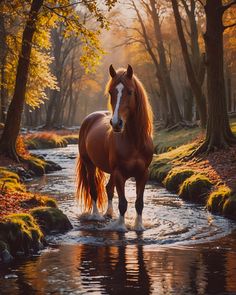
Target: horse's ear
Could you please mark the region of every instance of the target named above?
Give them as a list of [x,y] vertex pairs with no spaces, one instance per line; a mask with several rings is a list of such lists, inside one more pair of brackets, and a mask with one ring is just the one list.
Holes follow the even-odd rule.
[[132,79],[133,74],[133,70],[132,66],[128,65],[127,72],[127,77],[130,79]]
[[115,68],[114,70],[112,63],[109,68],[109,72],[111,77],[113,78],[117,75],[116,74]]

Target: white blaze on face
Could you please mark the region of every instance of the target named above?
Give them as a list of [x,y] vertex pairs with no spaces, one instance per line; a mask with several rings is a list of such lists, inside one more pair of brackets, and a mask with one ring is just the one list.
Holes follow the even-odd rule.
[[117,97],[117,101],[114,112],[112,119],[112,124],[116,125],[117,123],[118,125],[118,118],[119,120],[118,116],[119,108],[121,100],[122,94],[123,88],[124,90],[124,85],[121,83],[119,83],[116,87],[116,88],[118,92]]

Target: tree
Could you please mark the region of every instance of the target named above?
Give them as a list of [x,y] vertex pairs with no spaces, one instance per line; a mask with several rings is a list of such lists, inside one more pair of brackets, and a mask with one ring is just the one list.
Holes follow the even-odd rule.
[[[164,47],[162,36],[161,28],[159,18],[155,5],[155,1],[150,0],[150,5],[144,1],[142,2],[148,14],[151,18],[154,30],[155,42],[154,40],[155,46],[152,45],[153,42],[151,41],[146,27],[144,21],[138,8],[134,1],[131,1],[133,7],[137,15],[137,18],[139,22],[141,27],[141,31],[138,30],[142,37],[144,42],[143,43],[153,62],[155,66],[156,70],[156,76],[159,83],[160,95],[161,107],[164,120],[164,126],[166,127],[178,123],[182,121],[182,117],[177,100],[174,88],[171,80],[166,58],[166,51]],[[158,53],[156,55],[156,48]]]
[[[201,87],[202,81],[200,82],[197,75],[196,66],[196,60],[195,63],[195,70],[194,68],[194,64],[191,60],[188,50],[188,48],[182,25],[180,12],[179,11],[178,4],[177,0],[171,0],[176,24],[177,31],[179,38],[182,50],[185,65],[188,78],[190,84],[195,97],[198,110],[200,118],[201,126],[204,128],[206,125],[207,116],[206,105],[205,99]],[[189,10],[185,1],[181,1],[185,4],[185,9],[189,16],[192,29],[192,33],[196,35],[196,29],[195,24],[192,18],[195,18],[194,14],[194,10]],[[198,53],[198,48],[192,43],[193,52],[195,53],[195,57]],[[195,5],[193,0],[192,1],[192,5]]]
[[194,155],[198,155],[200,153],[213,151],[217,149],[227,148],[232,144],[236,143],[236,139],[234,136],[230,127],[227,111],[225,87],[224,74],[224,57],[223,38],[223,34],[226,29],[235,25],[235,23],[232,23],[226,26],[223,23],[223,17],[225,12],[236,3],[235,0],[223,5],[222,0],[206,0],[204,7],[206,18],[206,31],[204,35],[206,50],[207,76],[207,90],[208,112],[207,128],[205,141],[203,143],[194,153]]
[[36,30],[36,24],[37,18],[39,11],[43,4],[43,0],[33,0],[30,8],[29,15],[25,28],[23,32],[22,41],[22,46],[17,68],[15,87],[14,94],[8,110],[5,126],[1,139],[0,144],[0,151],[4,154],[15,160],[19,161],[18,156],[16,150],[16,143],[17,137],[19,133],[20,128],[21,116],[23,109],[25,98],[27,80],[28,76],[33,37]]
[[[84,51],[90,58],[95,60],[95,64],[97,55],[92,51],[101,50],[97,36],[100,32],[99,29],[94,31],[94,32],[86,28],[80,20],[76,8],[76,2],[68,0],[55,1],[55,7],[53,1],[33,0],[29,5],[29,9],[26,18],[26,23],[23,30],[21,51],[19,55],[18,63],[16,73],[16,77],[13,97],[8,110],[6,121],[0,144],[0,153],[1,153],[19,162],[19,158],[16,149],[16,140],[19,133],[22,113],[26,95],[26,89],[30,64],[33,40],[37,27],[39,19],[45,17],[45,21],[44,25],[51,20],[55,16],[64,22],[67,30],[67,34],[74,30],[83,36],[84,44]],[[101,11],[98,7],[97,2],[92,3],[84,0],[82,2],[87,9],[93,14],[100,23],[100,27],[107,27],[107,22]],[[114,6],[115,0],[106,0],[105,3],[109,9]],[[81,61],[85,64],[89,61],[85,58]],[[22,5],[28,5],[23,3]]]

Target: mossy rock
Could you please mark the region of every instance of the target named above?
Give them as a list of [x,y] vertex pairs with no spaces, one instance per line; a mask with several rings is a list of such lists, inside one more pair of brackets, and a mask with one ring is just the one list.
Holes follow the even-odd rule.
[[56,163],[52,161],[46,161],[45,168],[45,172],[48,173],[50,172],[62,170],[62,167]]
[[38,195],[34,195],[29,199],[21,202],[21,206],[24,208],[30,208],[41,207],[43,206],[48,207],[57,208],[57,204],[56,200],[50,197]]
[[154,180],[160,183],[164,180],[167,175],[172,168],[172,164],[171,163],[170,164],[168,159],[161,159],[163,160],[153,161],[151,164],[149,168],[149,178],[150,180]]
[[45,168],[46,164],[45,160],[40,159],[34,156],[31,156],[30,158],[26,160],[26,161],[28,165],[29,170],[33,171],[35,175],[40,176],[44,175],[45,173]]
[[31,252],[35,252],[39,250],[42,246],[43,240],[43,234],[41,230],[33,216],[29,214],[22,213],[20,214],[12,214],[5,217],[3,221],[0,222],[0,240],[4,242],[8,245],[10,252],[13,256],[17,254],[17,252],[22,252],[27,255]]
[[209,193],[212,187],[212,183],[210,181],[207,177],[200,174],[196,174],[191,176],[184,181],[180,187],[179,194],[180,197],[186,200],[194,201],[195,202],[204,204],[206,200],[206,197]]
[[188,178],[194,174],[194,171],[189,169],[174,169],[170,171],[166,177],[163,182],[164,185],[167,189],[168,190],[172,192],[179,192],[179,188],[182,183]]
[[45,234],[48,234],[52,232],[64,232],[73,228],[68,218],[61,210],[57,208],[45,207],[40,207],[31,210],[31,214],[35,217],[39,224],[42,230]]
[[207,201],[207,209],[212,212],[215,213],[223,213],[223,208],[225,203],[228,199],[231,196],[232,192],[229,187],[225,186],[222,186],[217,189],[217,190],[212,192],[209,197]]
[[230,196],[229,197],[225,202],[223,206],[223,212],[224,216],[225,216],[232,219],[236,220],[236,194]]
[[0,240],[0,264],[1,262],[4,263],[10,263],[13,259],[13,258],[9,251],[8,246],[6,243]]

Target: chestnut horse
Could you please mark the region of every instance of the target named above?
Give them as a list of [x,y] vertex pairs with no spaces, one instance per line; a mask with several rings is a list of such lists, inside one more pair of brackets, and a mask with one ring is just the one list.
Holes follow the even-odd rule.
[[[124,216],[127,209],[127,201],[125,195],[125,181],[131,177],[135,177],[137,198],[135,204],[137,214],[135,225],[135,230],[143,230],[142,219],[144,189],[148,176],[148,168],[153,156],[153,152],[152,133],[153,129],[152,122],[152,111],[145,91],[141,83],[133,73],[133,68],[129,65],[127,70],[121,69],[116,72],[111,64],[109,70],[111,78],[107,85],[106,89],[109,94],[109,103],[112,113],[107,111],[95,112],[86,117],[81,126],[79,138],[79,156],[77,166],[77,189],[76,198],[84,205],[85,210],[89,211],[93,208],[93,218],[97,220],[99,219],[98,207],[102,207],[108,196],[108,207],[106,215],[111,216],[113,212],[112,201],[114,193],[114,187],[116,187],[119,199],[119,209],[120,217],[116,222],[117,230],[126,230],[124,222]],[[105,173],[111,175],[105,188]]]

